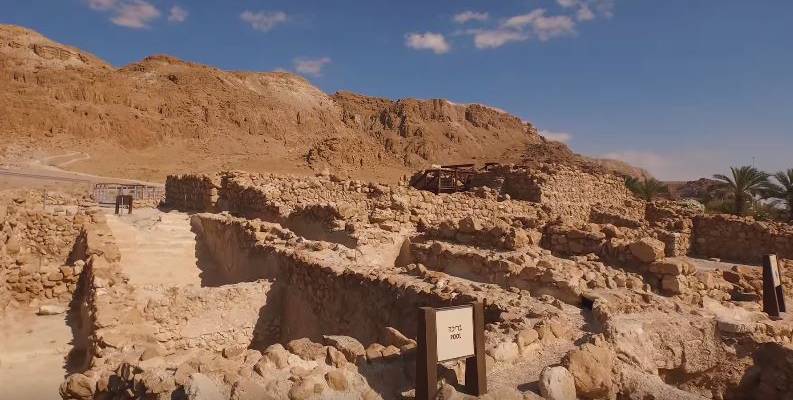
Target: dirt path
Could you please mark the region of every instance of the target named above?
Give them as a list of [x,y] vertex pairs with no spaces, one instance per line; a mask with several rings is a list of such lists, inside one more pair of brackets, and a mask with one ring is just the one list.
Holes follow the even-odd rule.
[[72,332],[64,320],[65,314],[50,316],[38,316],[34,314],[35,310],[25,308],[11,311],[0,318],[0,391],[0,398],[20,400],[41,400],[60,399],[59,388],[66,374],[64,367],[66,356],[71,348]]
[[164,213],[158,209],[136,209],[133,214],[113,215],[109,209],[108,223],[121,253],[121,263],[123,271],[129,276],[131,284],[138,288],[139,296],[145,297],[147,292],[151,293],[162,287],[200,286],[200,272],[195,254],[195,234],[191,231],[189,217],[186,213],[172,212]]

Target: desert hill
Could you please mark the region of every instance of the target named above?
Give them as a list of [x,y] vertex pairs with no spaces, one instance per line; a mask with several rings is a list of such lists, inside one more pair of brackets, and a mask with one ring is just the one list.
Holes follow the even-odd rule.
[[[262,73],[225,71],[159,54],[117,69],[87,52],[49,40],[36,32],[16,26],[0,25],[0,114],[1,151],[11,156],[29,152],[59,153],[80,152],[88,155],[67,167],[83,172],[158,181],[171,172],[201,172],[229,168],[304,173],[328,168],[337,174],[390,181],[429,164],[493,161],[523,163],[554,161],[598,167],[599,163],[574,154],[564,144],[545,140],[531,124],[492,108],[476,104],[460,105],[439,99],[427,100],[405,99],[396,101],[344,92],[327,95],[300,76],[283,72]],[[630,167],[620,172],[630,174]]]

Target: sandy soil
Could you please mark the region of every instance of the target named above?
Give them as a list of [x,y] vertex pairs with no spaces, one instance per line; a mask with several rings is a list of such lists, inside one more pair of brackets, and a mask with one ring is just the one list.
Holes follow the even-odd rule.
[[65,358],[71,348],[72,333],[65,321],[66,314],[50,316],[37,316],[32,308],[14,310],[0,316],[0,391],[0,398],[20,400],[38,400],[61,399],[58,390],[66,374],[65,365]]
[[108,214],[108,225],[113,233],[120,251],[122,269],[130,277],[130,283],[139,289],[139,297],[159,287],[171,287],[200,286],[200,271],[195,254],[196,236],[191,230],[188,214],[172,211],[166,213],[156,209],[144,208],[137,209],[131,214],[114,215],[112,209],[105,209]]

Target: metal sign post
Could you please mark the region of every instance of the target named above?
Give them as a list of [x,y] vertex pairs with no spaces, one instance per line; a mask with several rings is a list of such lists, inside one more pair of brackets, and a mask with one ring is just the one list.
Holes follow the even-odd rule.
[[780,313],[786,312],[784,295],[778,263],[776,255],[765,255],[763,261],[763,311],[768,314],[771,318],[776,319],[780,318]]
[[484,349],[484,316],[482,303],[478,302],[463,306],[436,309],[428,307],[419,308],[416,368],[416,382],[415,399],[420,400],[428,400],[435,399],[437,395],[437,363],[457,359],[466,359],[465,384],[465,393],[477,396],[487,393],[485,356]]

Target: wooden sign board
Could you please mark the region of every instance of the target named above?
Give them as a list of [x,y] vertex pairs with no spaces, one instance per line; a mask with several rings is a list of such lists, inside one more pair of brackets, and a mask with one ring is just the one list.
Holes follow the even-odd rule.
[[778,262],[776,255],[766,255],[763,260],[763,311],[771,317],[775,319],[780,318],[780,313],[786,312],[784,294]]
[[426,307],[419,308],[416,368],[416,382],[415,399],[420,400],[435,399],[437,394],[437,367],[439,362],[465,358],[465,392],[477,396],[487,393],[484,346],[484,316],[482,302],[468,305],[438,309]]
[[443,309],[436,309],[435,313],[437,337],[437,358],[439,362],[461,358],[475,356],[474,339],[473,314],[473,307],[469,306],[464,307]]

